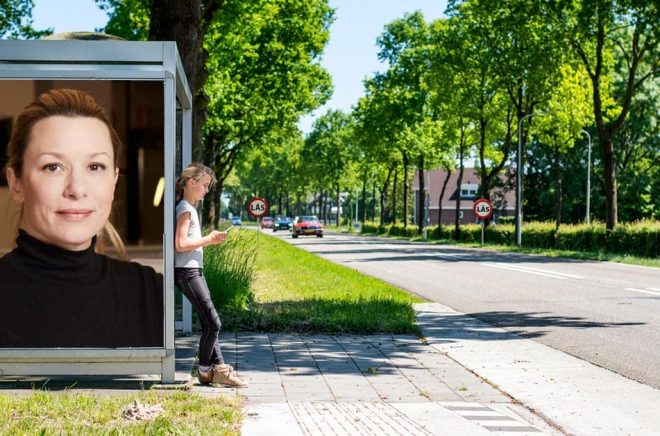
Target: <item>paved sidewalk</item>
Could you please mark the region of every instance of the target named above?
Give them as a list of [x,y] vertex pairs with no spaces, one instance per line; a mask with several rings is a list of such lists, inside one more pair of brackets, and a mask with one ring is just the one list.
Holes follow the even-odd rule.
[[[242,430],[244,435],[378,435],[382,434],[405,435],[552,434],[603,435],[660,435],[660,391],[531,340],[525,339],[435,303],[428,303],[415,306],[424,340],[402,335],[360,336],[308,336],[273,334],[225,333],[222,338],[226,360],[238,367],[239,375],[250,382],[250,387],[239,392],[247,397],[246,416]],[[211,394],[231,390],[195,385],[194,390]]]
[[[536,416],[441,352],[410,335],[349,336],[224,333],[221,338],[225,359],[236,367],[240,376],[251,384],[248,388],[235,391],[247,397],[246,415],[242,429],[243,435],[417,435],[559,434]],[[231,392],[226,388],[215,388],[194,384],[193,390],[208,395]]]
[[660,391],[560,351],[531,340],[523,338],[436,303],[416,305],[418,322],[427,340],[432,347],[454,359],[470,370],[493,383],[528,407],[534,409],[567,433],[582,435],[660,435]]

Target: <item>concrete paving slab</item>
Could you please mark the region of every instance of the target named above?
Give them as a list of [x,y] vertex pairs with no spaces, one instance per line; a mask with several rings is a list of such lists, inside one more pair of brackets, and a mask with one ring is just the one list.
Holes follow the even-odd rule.
[[[564,431],[575,434],[616,434],[655,435],[660,434],[660,414],[657,410],[660,403],[660,391],[528,339],[523,339],[505,331],[465,316],[439,304],[421,304],[416,306],[423,334],[431,346],[451,357],[473,372],[495,384],[498,388],[544,416]],[[465,327],[460,332],[450,327],[455,324],[457,316]],[[624,399],[620,396],[624,391],[628,394]]]
[[302,436],[306,435],[300,428],[296,419],[287,403],[275,402],[277,403],[254,404],[248,405],[245,410],[246,417],[243,422],[241,430],[242,435],[247,436],[264,436],[281,435]]
[[[508,398],[448,357],[415,337],[401,335],[351,336],[271,334],[267,335],[235,334],[222,334],[221,341],[224,349],[241,351],[230,355],[242,371],[238,373],[252,384],[238,392],[246,397],[248,407],[243,434],[344,434],[383,434],[383,428],[394,434],[475,434],[490,433],[477,422],[472,422],[459,414],[434,403],[434,401],[459,401],[467,398],[474,401]],[[290,416],[294,416],[296,428],[291,431],[268,425],[267,420],[276,418],[282,413],[292,426]],[[412,423],[401,428],[397,426],[407,419],[404,410],[412,415]],[[290,410],[273,405],[268,402],[287,404]],[[449,383],[441,377],[452,377],[456,381]],[[508,418],[492,419],[498,425]],[[438,425],[438,410],[442,410],[442,419]],[[458,386],[452,391],[451,384]]]

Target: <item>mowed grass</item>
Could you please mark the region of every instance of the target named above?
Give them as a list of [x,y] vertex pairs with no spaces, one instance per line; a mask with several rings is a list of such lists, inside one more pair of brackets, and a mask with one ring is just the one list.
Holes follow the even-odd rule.
[[[238,397],[205,397],[189,392],[159,393],[144,391],[129,395],[101,396],[86,395],[69,392],[35,391],[28,395],[14,395],[0,394],[0,434],[5,435],[106,435],[110,434],[117,435],[206,434],[229,435],[240,435],[241,405]],[[123,412],[133,406],[135,400],[146,406],[160,406],[162,410],[157,417],[138,421],[126,419]]]
[[255,331],[350,334],[393,333],[418,333],[412,304],[423,300],[385,282],[362,274],[356,271],[326,260],[262,232],[257,242],[256,232],[241,232],[252,238],[257,249],[256,260],[256,278],[252,285],[253,299],[248,309],[223,308],[222,318],[225,328]]

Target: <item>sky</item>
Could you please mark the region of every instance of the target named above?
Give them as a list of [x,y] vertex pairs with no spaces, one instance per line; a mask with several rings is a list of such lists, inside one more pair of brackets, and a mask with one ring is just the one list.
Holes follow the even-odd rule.
[[[363,94],[363,80],[378,71],[383,71],[386,66],[378,61],[376,41],[387,23],[404,16],[406,12],[421,10],[427,22],[441,17],[446,7],[446,0],[329,0],[330,6],[335,9],[335,19],[330,28],[330,39],[322,59],[322,65],[331,73],[333,80],[334,92],[330,101],[310,115],[303,117],[298,125],[305,134],[311,130],[314,119],[330,109],[338,109],[348,112]],[[107,15],[98,8],[93,0],[34,0],[33,27],[37,29],[53,28],[56,33],[67,31],[93,31],[104,26],[107,21]]]

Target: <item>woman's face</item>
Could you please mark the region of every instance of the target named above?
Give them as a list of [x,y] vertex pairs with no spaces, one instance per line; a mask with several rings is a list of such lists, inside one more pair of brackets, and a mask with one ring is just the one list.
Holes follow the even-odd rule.
[[89,117],[52,116],[41,120],[34,125],[23,161],[22,175],[20,179],[9,169],[8,178],[12,198],[23,206],[21,228],[37,239],[70,250],[80,251],[89,248],[92,239],[103,227],[108,220],[112,205],[118,170],[114,165],[114,155],[109,129],[102,121]]
[[187,184],[187,188],[195,202],[201,201],[208,192],[212,180],[210,175],[204,174],[199,180],[189,179]]

